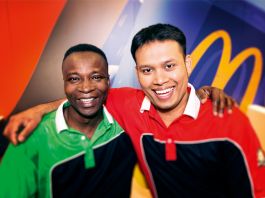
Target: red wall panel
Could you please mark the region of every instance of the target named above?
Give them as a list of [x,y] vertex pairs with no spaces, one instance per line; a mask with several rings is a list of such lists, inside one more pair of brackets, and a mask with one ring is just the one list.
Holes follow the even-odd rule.
[[23,93],[32,75],[51,32],[60,14],[64,7],[66,0],[45,0],[39,1],[27,0],[8,0],[0,2],[0,22],[1,26],[0,37],[1,46],[0,51],[1,60],[0,65],[0,72],[1,76],[0,81],[0,116],[8,116],[15,106],[17,102]]

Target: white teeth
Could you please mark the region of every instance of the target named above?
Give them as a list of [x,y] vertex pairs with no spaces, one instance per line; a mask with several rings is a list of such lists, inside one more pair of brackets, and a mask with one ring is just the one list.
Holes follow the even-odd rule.
[[86,99],[79,99],[83,102],[90,102],[94,100],[96,98],[90,98]]
[[157,91],[159,90],[155,91],[157,93],[155,94],[161,95],[166,94],[172,91],[174,88],[172,87],[173,88],[163,89],[165,90],[161,90]]

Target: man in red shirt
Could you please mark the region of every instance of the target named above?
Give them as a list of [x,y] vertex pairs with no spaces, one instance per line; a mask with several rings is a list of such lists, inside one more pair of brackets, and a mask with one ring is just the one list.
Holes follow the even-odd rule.
[[205,104],[201,104],[192,85],[187,82],[191,69],[191,57],[186,54],[186,41],[184,33],[176,27],[166,24],[157,24],[143,29],[134,36],[131,48],[131,52],[136,64],[137,75],[142,91],[128,88],[110,90],[107,102],[107,107],[114,117],[129,134],[136,150],[139,162],[151,189],[154,197],[261,197],[265,197],[265,168],[264,153],[254,131],[245,115],[236,107],[231,115],[224,113],[223,120],[212,115],[212,102],[208,100]]

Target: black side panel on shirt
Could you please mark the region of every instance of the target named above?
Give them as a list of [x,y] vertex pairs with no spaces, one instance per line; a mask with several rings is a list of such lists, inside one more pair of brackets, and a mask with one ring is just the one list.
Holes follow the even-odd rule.
[[165,156],[165,144],[160,142],[155,142],[152,135],[145,135],[142,140],[145,154],[147,162],[151,170],[154,181],[157,191],[158,197],[199,198],[197,197],[208,198],[248,198],[252,197],[251,187],[247,171],[242,154],[239,149],[230,142],[224,141],[209,141],[180,144],[176,143],[177,155],[177,160],[173,161],[166,161]]
[[52,188],[53,197],[93,197],[97,198],[106,197],[130,197],[130,191],[133,168],[136,162],[136,157],[129,137],[124,132],[121,135],[108,143],[93,150],[96,164],[95,168],[85,169],[84,164],[84,155],[78,157],[57,166],[52,172]]

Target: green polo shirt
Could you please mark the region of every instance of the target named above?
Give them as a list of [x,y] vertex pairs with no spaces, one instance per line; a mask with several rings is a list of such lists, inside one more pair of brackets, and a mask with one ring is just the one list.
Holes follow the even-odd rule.
[[[69,106],[69,102],[64,102],[57,110],[46,115],[27,141],[16,146],[10,144],[3,158],[0,168],[0,197],[16,198],[23,197],[54,197],[76,195],[84,196],[95,195],[100,195],[100,188],[104,187],[106,179],[111,176],[115,180],[119,180],[119,172],[124,169],[128,172],[122,184],[126,190],[123,195],[129,196],[130,183],[132,174],[132,170],[135,163],[135,155],[129,139],[124,131],[112,117],[104,107],[103,110],[103,119],[100,123],[91,139],[89,139],[82,133],[72,128],[68,127],[63,115],[63,109]],[[124,158],[130,158],[123,163],[115,158],[121,157],[120,148],[124,151]],[[119,194],[118,190],[108,190],[109,196]],[[95,179],[98,183],[99,187],[95,186],[94,187],[86,186],[90,183],[94,183]],[[85,191],[75,185],[79,183],[85,187]]]

